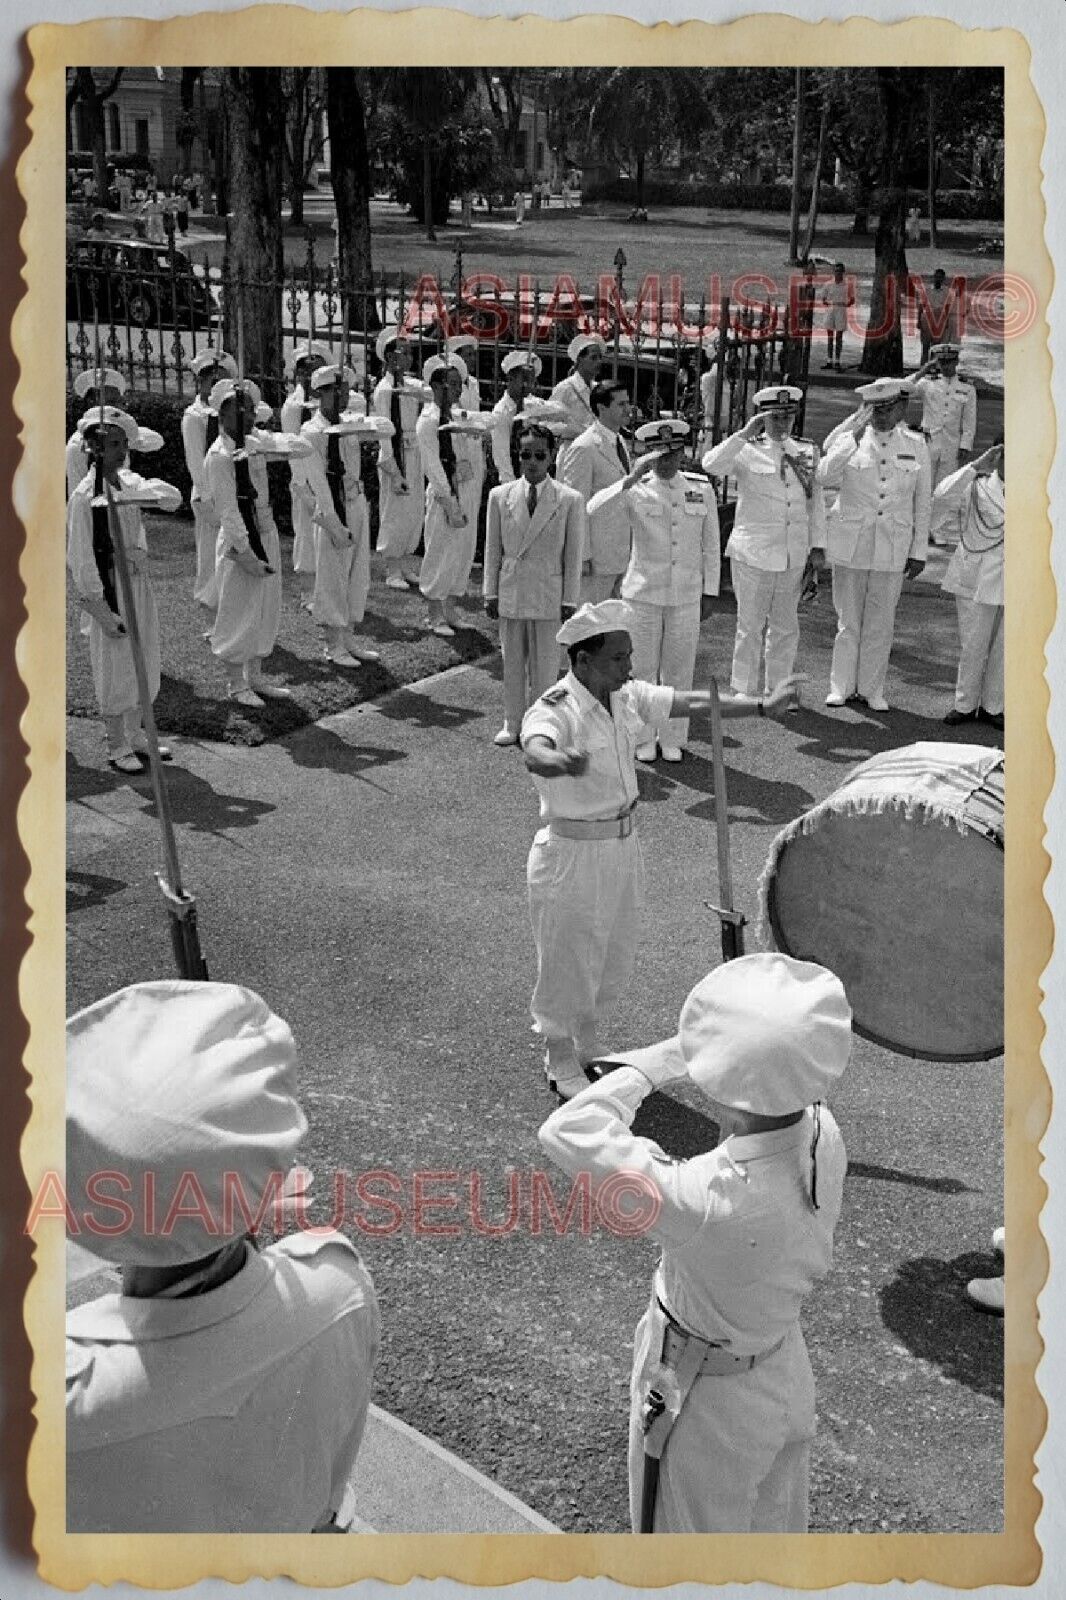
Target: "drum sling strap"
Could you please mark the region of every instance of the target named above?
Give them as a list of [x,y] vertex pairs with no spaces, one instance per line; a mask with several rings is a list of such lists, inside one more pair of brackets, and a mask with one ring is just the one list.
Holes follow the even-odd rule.
[[334,511],[342,524],[347,528],[347,512],[345,482],[345,471],[341,453],[339,435],[329,434],[327,438],[327,456],[326,475],[331,494]]

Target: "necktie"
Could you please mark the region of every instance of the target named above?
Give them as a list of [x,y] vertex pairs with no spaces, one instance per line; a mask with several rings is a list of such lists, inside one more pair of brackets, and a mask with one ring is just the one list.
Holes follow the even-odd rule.
[[616,435],[616,450],[620,463],[627,474],[630,470],[630,463],[627,450],[620,436]]
[[528,499],[528,506],[529,514],[532,519],[536,508],[538,495],[536,485],[531,485],[529,490]]
[[394,431],[392,442],[392,447],[395,461],[401,473],[405,471],[405,455],[403,433],[401,400],[398,386],[402,383],[402,379],[393,374],[393,386],[391,398],[391,419]]

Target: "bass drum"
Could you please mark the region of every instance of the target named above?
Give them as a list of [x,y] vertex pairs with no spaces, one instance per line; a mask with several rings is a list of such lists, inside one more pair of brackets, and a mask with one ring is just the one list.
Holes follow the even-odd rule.
[[1003,1051],[1004,756],[995,748],[927,742],[885,752],[863,763],[823,802],[795,820],[775,838],[760,884],[762,934],[788,955],[822,964],[841,978],[852,1007],[855,1032],[907,1057],[944,1061],[987,1060]]

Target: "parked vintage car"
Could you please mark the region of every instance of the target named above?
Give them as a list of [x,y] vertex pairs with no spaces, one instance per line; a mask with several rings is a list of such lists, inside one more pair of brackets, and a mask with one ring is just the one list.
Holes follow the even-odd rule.
[[67,251],[66,294],[68,319],[87,324],[93,320],[95,307],[101,323],[120,325],[128,322],[134,328],[207,328],[217,316],[215,289],[194,266],[185,251],[135,239],[92,230],[69,240]]

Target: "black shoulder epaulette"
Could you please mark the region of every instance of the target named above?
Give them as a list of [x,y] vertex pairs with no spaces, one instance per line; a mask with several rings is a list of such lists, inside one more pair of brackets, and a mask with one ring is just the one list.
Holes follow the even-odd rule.
[[568,691],[564,685],[559,685],[547,691],[541,696],[541,700],[545,703],[551,705],[558,704],[567,697]]

